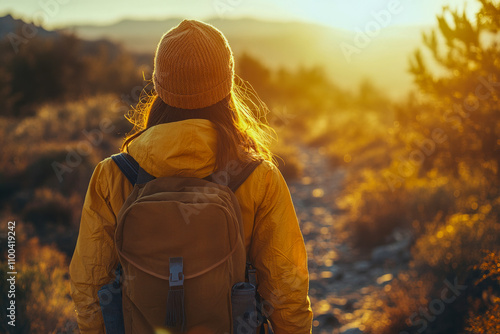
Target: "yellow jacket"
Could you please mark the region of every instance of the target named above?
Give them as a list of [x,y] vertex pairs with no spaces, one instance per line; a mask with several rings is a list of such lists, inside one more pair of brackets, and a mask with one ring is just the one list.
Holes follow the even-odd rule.
[[[245,243],[249,260],[256,266],[260,295],[274,308],[270,318],[275,334],[311,333],[312,315],[308,293],[307,255],[295,212],[287,186],[279,170],[266,160],[257,168],[235,193],[240,204],[245,232]],[[82,334],[91,333],[105,333],[97,297],[98,288],[112,280],[118,259],[114,244],[114,237],[117,214],[133,187],[112,160],[108,158],[98,164],[93,173],[85,199],[77,243],[70,266],[71,294],[76,306],[78,324]],[[134,140],[129,147],[129,152],[147,172],[157,177],[172,176],[206,177],[213,171],[215,160],[216,132],[210,120],[191,119],[178,122],[156,125]]]

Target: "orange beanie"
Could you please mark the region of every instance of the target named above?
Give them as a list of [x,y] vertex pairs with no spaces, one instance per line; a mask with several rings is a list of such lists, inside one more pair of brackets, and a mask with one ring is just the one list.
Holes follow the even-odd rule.
[[158,95],[165,103],[174,107],[185,109],[196,109],[210,106],[220,101],[230,94],[233,85],[234,69],[234,61],[231,49],[224,35],[216,28],[208,24],[195,20],[183,20],[179,25],[173,28],[163,35],[157,47],[154,63],[153,81],[155,89]]

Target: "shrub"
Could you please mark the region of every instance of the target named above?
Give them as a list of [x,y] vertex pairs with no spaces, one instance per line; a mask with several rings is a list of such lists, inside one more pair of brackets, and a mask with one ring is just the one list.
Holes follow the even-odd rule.
[[418,312],[429,303],[428,295],[432,287],[432,283],[434,278],[431,274],[424,278],[415,271],[407,273],[400,273],[398,277],[388,284],[365,298],[362,303],[362,308],[367,315],[363,324],[367,333],[375,334],[398,333],[410,327],[410,318],[415,318],[414,313]]
[[439,175],[434,171],[427,174],[425,178],[409,177],[400,188],[393,188],[382,175],[388,170],[383,170],[378,173],[365,168],[359,181],[355,182],[351,177],[347,180],[344,192],[337,202],[338,207],[346,211],[344,225],[351,235],[351,239],[355,246],[367,250],[378,245],[391,241],[392,232],[398,229],[413,230],[418,233],[421,227],[429,221],[433,221],[437,215],[445,216],[452,212],[455,206],[454,188],[449,178]]
[[498,252],[486,252],[488,253],[480,264],[475,267],[483,272],[483,276],[478,280],[477,285],[486,281],[490,281],[490,286],[493,285],[493,289],[490,289],[487,294],[483,295],[483,300],[486,305],[483,309],[475,312],[468,320],[468,324],[467,331],[470,333],[480,334],[495,333],[500,333],[500,297],[498,293],[500,286],[500,256]]
[[463,279],[469,274],[473,266],[481,262],[482,256],[480,249],[495,249],[499,247],[500,243],[500,226],[497,222],[497,216],[491,212],[492,208],[491,204],[485,204],[478,208],[477,213],[473,214],[467,214],[457,213],[448,218],[444,224],[436,226],[431,224],[427,227],[428,232],[423,235],[416,242],[413,251],[414,258],[412,265],[417,269],[424,272],[429,270],[441,277],[446,277],[447,274],[452,273]]
[[[40,245],[38,238],[25,239],[23,226],[17,223],[16,230],[17,241],[16,246],[16,268],[17,272],[16,279],[16,322],[15,333],[73,333],[76,328],[76,321],[73,303],[68,295],[70,290],[67,269],[68,263],[65,255],[52,246],[44,246]],[[9,269],[4,261],[0,266],[0,278],[5,282]],[[5,314],[7,299],[3,297],[0,315],[5,319]],[[6,284],[2,284],[1,293],[6,297],[8,288]],[[6,323],[4,320],[0,326],[3,332],[7,332]]]

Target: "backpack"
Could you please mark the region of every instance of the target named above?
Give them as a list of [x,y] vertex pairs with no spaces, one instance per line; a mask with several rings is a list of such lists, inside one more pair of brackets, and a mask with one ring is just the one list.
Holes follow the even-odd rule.
[[[243,225],[239,205],[234,193],[261,162],[253,161],[245,165],[235,164],[232,173],[213,174],[203,179],[199,178],[174,176],[155,178],[142,169],[130,155],[122,153],[111,156],[134,187],[118,214],[115,236],[115,244],[122,270],[122,296],[125,333],[152,333],[159,328],[167,328],[176,332],[192,331],[198,333],[251,333],[259,324],[255,322],[244,330],[236,329],[236,319],[232,316],[235,311],[231,301],[236,289],[241,298],[242,293],[250,296],[255,306],[256,287],[245,282],[246,256]],[[248,287],[254,291],[245,292]]]

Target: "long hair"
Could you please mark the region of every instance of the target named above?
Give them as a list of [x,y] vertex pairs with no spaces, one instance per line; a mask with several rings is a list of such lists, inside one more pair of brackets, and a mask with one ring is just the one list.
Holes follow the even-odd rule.
[[245,84],[237,76],[231,92],[225,99],[211,106],[198,109],[181,109],[166,104],[155,93],[144,96],[133,110],[126,117],[134,126],[131,132],[127,134],[121,148],[122,152],[128,152],[128,145],[150,127],[160,124],[174,122],[189,119],[207,119],[214,124],[217,135],[217,141],[215,171],[224,169],[232,161],[236,160],[246,162],[253,160],[264,159],[276,164],[270,149],[270,145],[275,138],[275,133],[266,121],[267,107],[259,98],[251,86]]

